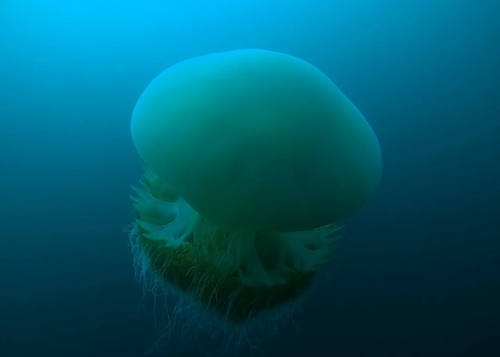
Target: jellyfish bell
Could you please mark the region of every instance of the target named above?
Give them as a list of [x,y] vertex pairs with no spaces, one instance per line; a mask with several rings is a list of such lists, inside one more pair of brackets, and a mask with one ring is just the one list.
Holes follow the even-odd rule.
[[167,69],[152,81],[140,97],[133,112],[131,125],[133,141],[143,161],[193,208],[202,215],[224,225],[262,230],[285,231],[307,230],[344,219],[360,209],[367,201],[377,186],[381,175],[381,156],[377,139],[368,123],[356,108],[325,75],[313,66],[293,56],[262,50],[241,50],[202,56],[179,63]]
[[361,209],[377,187],[381,174],[381,154],[376,136],[360,112],[321,71],[304,61],[289,55],[261,50],[239,50],[202,56],[178,63],[161,73],[142,93],[133,111],[131,126],[133,142],[144,164],[144,175],[132,198],[137,216],[131,238],[141,274],[151,273],[164,286],[214,312],[224,320],[236,324],[250,320],[264,311],[273,310],[292,301],[308,289],[318,269],[328,262],[339,234],[337,223]]

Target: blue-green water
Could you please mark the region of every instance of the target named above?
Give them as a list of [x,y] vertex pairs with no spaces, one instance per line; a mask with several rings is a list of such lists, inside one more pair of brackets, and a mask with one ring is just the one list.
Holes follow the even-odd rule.
[[[0,356],[125,356],[162,355],[151,349],[159,335],[155,326],[153,300],[136,282],[125,226],[135,218],[128,197],[142,172],[129,132],[130,114],[141,92],[158,73],[178,61],[207,53],[246,48],[261,48],[296,55],[321,69],[359,107],[376,132],[383,150],[384,169],[381,187],[367,207],[348,221],[338,251],[292,318],[280,323],[279,334],[254,350],[242,347],[238,355],[301,356],[500,356],[500,3],[492,0],[472,0],[232,1],[71,1],[1,0],[0,11]],[[202,351],[190,336],[185,340],[174,339],[161,349],[164,356],[202,356],[216,351],[200,336],[206,351]]]

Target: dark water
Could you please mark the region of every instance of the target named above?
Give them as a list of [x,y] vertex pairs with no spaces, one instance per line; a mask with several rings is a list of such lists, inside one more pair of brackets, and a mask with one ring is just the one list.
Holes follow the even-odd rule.
[[[262,48],[291,54],[307,60],[325,72],[363,112],[378,135],[383,150],[384,172],[380,189],[365,210],[346,222],[344,237],[333,260],[289,322],[284,320],[278,336],[260,346],[266,356],[500,356],[500,2],[489,0],[221,1],[45,1],[1,0],[0,11],[0,356],[143,356],[157,340],[151,296],[142,301],[142,287],[136,283],[127,236],[122,230],[133,218],[129,187],[140,179],[140,165],[129,135],[129,120],[135,101],[152,78],[174,62],[207,53],[243,48]],[[164,348],[165,356],[203,356],[195,345],[176,340]],[[263,355],[244,348],[238,355]]]

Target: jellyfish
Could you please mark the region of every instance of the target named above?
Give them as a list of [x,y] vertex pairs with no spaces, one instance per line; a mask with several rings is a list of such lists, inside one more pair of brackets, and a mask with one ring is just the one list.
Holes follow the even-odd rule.
[[340,222],[361,210],[379,185],[382,167],[379,143],[372,129],[361,113],[324,73],[305,61],[290,55],[265,50],[245,49],[205,55],[175,64],[158,75],[143,92],[133,110],[131,128],[133,143],[143,163],[143,176],[132,197],[136,217],[131,238],[141,274],[151,273],[160,284],[217,317],[213,320],[235,325],[250,321],[265,312],[280,308],[296,300],[309,289],[318,271],[329,262],[340,235]]

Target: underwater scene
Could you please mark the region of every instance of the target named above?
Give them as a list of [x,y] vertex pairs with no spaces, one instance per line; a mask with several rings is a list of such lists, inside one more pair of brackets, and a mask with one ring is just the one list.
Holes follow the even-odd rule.
[[265,356],[276,357],[329,356],[500,356],[500,2],[463,0],[291,0],[165,0],[125,1],[1,0],[0,11],[0,357],[132,357]]

